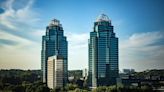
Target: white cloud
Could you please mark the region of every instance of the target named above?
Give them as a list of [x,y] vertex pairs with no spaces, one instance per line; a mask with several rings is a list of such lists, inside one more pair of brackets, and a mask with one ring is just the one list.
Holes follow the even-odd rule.
[[120,43],[120,68],[134,68],[140,71],[140,70],[144,70],[148,68],[152,69],[153,68],[162,68],[164,64],[163,61],[164,58],[162,57],[164,54],[163,50],[164,48],[164,44],[160,43],[160,42],[164,40],[164,34],[161,32],[148,32],[144,33],[139,33],[133,34],[133,35],[128,38],[130,39],[125,40]]
[[31,34],[35,36],[40,36],[40,37],[44,35],[45,33],[45,29],[38,29],[36,30],[31,33]]
[[14,3],[20,3],[16,0],[8,0],[2,4],[0,8],[2,8],[6,11],[4,13],[0,14],[0,22],[1,20],[0,24],[4,26],[5,27],[9,28],[13,30],[19,31],[20,29],[20,24],[21,26],[24,25],[31,25],[38,21],[39,19],[35,17],[38,15],[35,11],[34,12],[31,8],[33,4],[34,0],[30,0],[26,3],[28,4],[25,4],[23,8],[15,9],[13,9],[14,6],[15,8]]
[[[37,31],[41,31],[39,29],[35,29],[33,25],[35,23],[37,23],[37,12],[34,11],[32,7],[34,0],[29,0],[25,2],[21,0],[7,0],[1,3],[0,8],[4,9],[6,11],[0,14],[0,32],[1,34],[0,39],[2,39],[14,41],[19,43],[19,46],[21,46],[29,44],[30,42],[32,43],[34,37],[29,37],[30,35],[41,36],[32,33],[40,33]],[[16,9],[13,7],[18,7],[15,5],[19,5],[23,6]],[[13,47],[14,49],[14,46]]]
[[66,33],[66,34],[68,41],[69,48],[68,49],[69,69],[83,69],[89,67],[87,66],[88,64],[88,45],[89,33]]
[[17,69],[17,68],[24,69],[39,69],[40,67],[40,55],[39,57],[40,50],[37,48],[40,48],[40,45],[29,40],[13,35],[10,34],[2,31],[0,31],[0,37],[1,37],[0,39],[13,41],[17,43],[18,44],[14,45],[0,44],[1,45],[3,46],[0,49],[1,53],[0,54],[0,68],[3,69],[14,69],[12,68]]
[[36,44],[31,45],[33,46],[33,47],[29,49],[29,48],[20,49],[16,49],[9,47],[11,48],[6,47],[4,48],[0,48],[1,53],[0,54],[0,69],[38,69],[42,68],[39,66],[41,66],[40,61],[40,55],[38,55],[40,52],[41,51],[37,49],[40,48],[40,45]]
[[16,48],[21,49],[21,47],[22,47],[34,44],[35,43],[31,41],[17,36],[10,34],[0,30],[0,41],[1,39],[5,40],[9,40],[17,43],[17,44],[13,46],[14,45],[10,46],[11,45],[7,46],[6,44],[1,44],[4,45],[11,48]]
[[128,47],[132,48],[136,48],[146,46],[154,43],[160,39],[164,37],[163,34],[162,34],[159,32],[149,32],[145,33],[136,33],[131,36],[127,41],[128,42],[124,42],[127,43],[123,45],[123,48],[128,48]]
[[79,48],[86,47],[83,45],[86,45],[88,41],[89,35],[89,33],[77,33],[79,34],[75,33],[66,33],[66,35],[68,38],[69,43],[71,46],[79,49]]
[[[38,15],[36,11],[34,11],[32,6],[34,2],[34,0],[29,0],[25,2],[23,1],[20,2],[20,0],[7,0],[0,4],[0,8],[4,9],[4,12],[0,14],[0,41],[7,41],[16,43],[14,44],[10,44],[0,43],[1,48],[0,49],[1,53],[0,54],[0,69],[5,68],[9,69],[13,68],[28,69],[39,69],[40,67],[40,53],[41,43],[38,44],[38,43],[34,41],[35,37],[39,37],[41,40],[41,38],[38,31],[41,29],[36,29],[33,25],[33,24],[38,23]],[[21,7],[18,7],[15,5],[21,5]],[[16,9],[13,7],[17,7],[18,8]]]

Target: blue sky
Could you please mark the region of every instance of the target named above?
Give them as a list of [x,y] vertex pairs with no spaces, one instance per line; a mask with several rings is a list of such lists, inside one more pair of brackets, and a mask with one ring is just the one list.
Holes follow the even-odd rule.
[[120,70],[124,68],[133,68],[139,71],[147,69],[163,68],[164,64],[163,59],[164,61],[164,41],[164,0],[0,0],[0,64],[0,68],[3,69],[19,68],[22,69],[40,69],[40,60],[41,40],[41,36],[45,34],[46,27],[53,18],[59,19],[64,29],[64,32],[67,37],[69,49],[69,58],[69,69],[80,69],[87,68],[88,64],[88,44],[89,32],[93,31],[93,24],[97,17],[102,13],[108,15],[111,20],[114,27],[114,31],[119,39],[119,60]]

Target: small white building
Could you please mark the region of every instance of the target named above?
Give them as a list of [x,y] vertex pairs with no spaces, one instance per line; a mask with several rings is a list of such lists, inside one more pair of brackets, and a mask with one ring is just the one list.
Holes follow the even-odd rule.
[[82,75],[85,81],[87,79],[88,75],[88,70],[85,68],[84,70],[83,68]]
[[64,75],[63,72],[64,74],[64,69],[63,62],[64,64],[63,57],[59,56],[55,56],[57,55],[49,57],[48,56],[47,67],[47,83],[48,87],[54,89],[56,87],[63,87],[63,81]]

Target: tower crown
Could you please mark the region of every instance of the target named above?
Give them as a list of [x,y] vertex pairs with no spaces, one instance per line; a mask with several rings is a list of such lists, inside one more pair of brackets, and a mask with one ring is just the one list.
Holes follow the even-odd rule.
[[104,21],[111,22],[111,21],[107,15],[103,14],[99,15],[96,21],[96,22],[100,22]]
[[59,27],[63,26],[61,25],[59,20],[55,19],[51,20],[51,21],[49,25],[50,26],[61,26]]

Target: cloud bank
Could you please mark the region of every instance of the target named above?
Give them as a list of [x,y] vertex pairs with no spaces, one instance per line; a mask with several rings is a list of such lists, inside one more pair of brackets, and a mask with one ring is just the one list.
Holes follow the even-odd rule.
[[68,68],[72,70],[73,69],[83,69],[88,67],[88,62],[87,64],[88,60],[88,45],[89,33],[66,33],[66,34],[68,41],[68,63],[69,61],[68,65],[69,64]]
[[155,32],[137,33],[134,34],[129,37],[128,39],[121,42],[120,43],[120,68],[133,68],[139,71],[149,69],[162,69],[164,65],[164,61],[163,63],[164,57],[164,50],[163,52],[164,46],[164,42],[163,44],[164,37],[164,33],[160,31],[155,31]]
[[32,33],[38,32],[37,31],[33,25],[34,25],[40,20],[37,18],[37,14],[34,10],[32,6],[34,2],[34,0],[3,0],[5,1],[1,1],[0,8],[2,12],[0,14],[0,52],[1,50],[0,57],[0,68],[3,69],[17,68],[26,69],[39,69],[40,67],[40,55],[39,57],[40,49],[40,45],[37,41],[36,43],[36,39],[37,37],[41,38],[39,36],[33,37],[35,34]]

